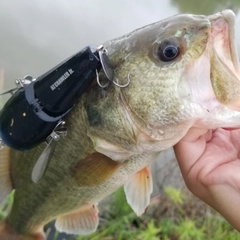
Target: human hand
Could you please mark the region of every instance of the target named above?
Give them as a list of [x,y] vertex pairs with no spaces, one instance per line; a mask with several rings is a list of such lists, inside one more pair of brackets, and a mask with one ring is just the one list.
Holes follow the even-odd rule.
[[174,150],[184,179],[187,186],[191,192],[219,212],[223,216],[240,232],[240,130],[225,130],[220,128],[215,130],[208,130],[196,128],[192,128],[180,142],[174,146]]

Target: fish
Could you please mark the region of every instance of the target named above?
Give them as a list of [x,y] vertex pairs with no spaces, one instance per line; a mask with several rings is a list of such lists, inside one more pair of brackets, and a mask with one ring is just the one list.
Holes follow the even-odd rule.
[[[110,83],[106,87],[106,77],[101,71],[98,79],[105,88],[100,87],[96,79],[65,118],[68,131],[67,136],[59,140],[43,179],[37,183],[32,182],[31,174],[35,164],[45,147],[44,143],[39,145],[28,151],[18,151],[5,147],[0,152],[0,203],[4,202],[9,194],[14,190],[14,200],[10,213],[0,224],[0,237],[5,240],[45,240],[43,226],[56,218],[55,226],[58,231],[79,235],[88,235],[97,229],[99,221],[98,203],[123,185],[127,201],[137,215],[141,216],[149,204],[153,186],[150,165],[156,158],[160,152],[173,146],[183,138],[190,128],[195,127],[207,129],[240,127],[240,70],[235,38],[235,14],[229,9],[209,16],[186,14],[179,14],[141,28],[103,44],[114,72],[114,82],[119,85]],[[122,87],[127,81],[129,86]]]

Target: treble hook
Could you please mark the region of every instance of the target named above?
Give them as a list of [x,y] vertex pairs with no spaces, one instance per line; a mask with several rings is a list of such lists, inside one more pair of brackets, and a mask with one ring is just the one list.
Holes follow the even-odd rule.
[[[128,75],[128,80],[126,84],[121,85],[115,81],[114,80],[115,73],[113,69],[113,67],[110,61],[110,60],[107,55],[107,50],[103,47],[105,46],[101,45],[97,48],[99,55],[99,56],[103,71],[109,81],[110,81],[115,85],[121,88],[127,87],[130,83],[130,72]],[[103,88],[107,87],[109,83],[108,83],[104,85],[101,84],[99,78],[99,74],[96,70],[97,81],[100,87]]]
[[100,83],[99,74],[97,70],[96,71],[96,79],[98,84],[101,88],[105,88],[109,85],[109,81],[104,85],[103,85]]

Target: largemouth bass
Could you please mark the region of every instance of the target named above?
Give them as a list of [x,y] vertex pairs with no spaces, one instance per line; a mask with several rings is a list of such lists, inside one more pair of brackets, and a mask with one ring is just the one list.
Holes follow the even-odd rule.
[[[149,166],[160,152],[176,144],[191,127],[211,129],[220,127],[233,128],[240,128],[240,74],[238,57],[235,42],[235,17],[232,11],[228,10],[209,16],[184,14],[175,16],[136,30],[129,34],[103,44],[115,72],[114,82],[123,85],[130,80],[128,87],[120,87],[110,83],[104,90],[95,81],[90,88],[81,98],[67,117],[68,135],[60,140],[53,155],[43,179],[37,185],[30,179],[34,165],[44,149],[44,144],[25,152],[15,151],[5,147],[0,153],[0,199],[2,203],[11,191],[15,189],[14,202],[10,213],[0,225],[0,238],[6,240],[44,239],[43,226],[50,221],[56,218],[56,228],[60,231],[76,234],[88,234],[96,230],[98,223],[98,214],[97,203],[123,185],[125,190],[127,200],[137,215],[141,215],[149,204],[152,187],[152,179]],[[100,80],[104,85],[105,79],[104,74],[100,74]]]

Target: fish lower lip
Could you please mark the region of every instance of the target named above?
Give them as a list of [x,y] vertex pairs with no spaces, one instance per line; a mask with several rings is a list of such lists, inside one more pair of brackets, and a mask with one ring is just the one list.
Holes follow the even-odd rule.
[[[235,14],[230,10],[225,10],[223,11],[208,17],[211,22],[212,27],[211,30],[211,38],[214,40],[217,36],[218,40],[215,43],[215,51],[219,54],[221,58],[229,58],[228,63],[233,62],[231,63],[233,66],[229,68],[239,75],[240,71],[239,61],[236,43],[235,38],[236,40],[235,31]],[[219,51],[219,49],[225,49],[225,53]],[[218,45],[222,40],[222,45],[220,48]]]
[[233,11],[229,10],[225,10],[221,12],[221,15],[226,22],[227,22],[228,26],[228,28],[229,44],[231,59],[232,61],[235,69],[239,74],[240,72],[240,70],[238,53],[235,38],[236,40],[235,29],[235,15]]
[[235,31],[235,14],[230,10],[224,10],[226,11],[222,11],[221,13],[225,20],[226,21],[228,22],[228,27],[229,25],[228,31],[230,42],[230,47],[231,57],[235,68],[237,72],[240,72],[239,60],[236,43],[235,38],[236,40]]
[[230,10],[225,10],[221,12],[221,14],[228,23],[229,25],[234,26],[235,26],[235,14]]
[[240,79],[240,70],[238,54],[236,45],[235,36],[235,17],[234,13],[230,10],[225,10],[221,12],[208,17],[211,22],[212,27],[211,28],[210,38],[213,45],[213,49],[216,54],[217,54],[219,58],[221,58],[227,67]]

